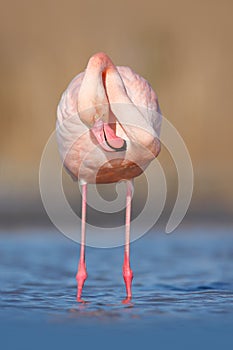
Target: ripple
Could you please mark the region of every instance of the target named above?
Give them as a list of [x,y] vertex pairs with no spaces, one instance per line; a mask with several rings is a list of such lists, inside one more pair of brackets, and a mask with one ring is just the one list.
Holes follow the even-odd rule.
[[49,236],[47,241],[45,232],[43,237],[35,235],[1,237],[0,256],[1,264],[0,277],[1,281],[0,312],[4,318],[10,317],[19,318],[26,315],[30,318],[37,315],[54,320],[95,320],[106,322],[113,320],[119,320],[123,321],[154,319],[163,315],[170,316],[195,318],[202,315],[225,314],[233,313],[233,271],[232,267],[233,247],[233,236],[229,233],[224,235],[220,232],[213,237],[209,234],[185,236],[181,235],[173,236],[169,239],[163,235],[146,237],[134,243],[132,247],[132,267],[134,271],[133,296],[132,302],[126,306],[121,303],[126,295],[122,277],[122,270],[123,249],[87,249],[87,266],[89,275],[84,288],[83,297],[88,303],[84,304],[76,304],[76,283],[75,278],[77,262],[77,245],[65,239]]

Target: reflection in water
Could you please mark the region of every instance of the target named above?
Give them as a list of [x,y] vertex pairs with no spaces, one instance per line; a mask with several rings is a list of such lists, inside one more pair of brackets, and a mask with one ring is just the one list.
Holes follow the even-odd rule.
[[233,236],[228,228],[214,229],[209,230],[205,228],[197,229],[189,228],[183,232],[178,231],[169,237],[159,232],[150,234],[132,244],[132,266],[134,271],[133,292],[133,299],[127,304],[122,303],[125,293],[122,275],[123,248],[109,249],[87,248],[87,260],[88,278],[84,287],[83,296],[86,303],[77,303],[75,299],[76,295],[76,283],[75,278],[78,253],[78,246],[58,233],[44,232],[36,232],[1,235],[0,256],[0,287],[1,291],[0,308],[1,317],[12,319],[20,319],[24,317],[46,319],[52,322],[62,322],[74,320],[88,323],[97,320],[104,322],[111,320],[126,322],[139,319],[150,322],[158,319],[163,315],[167,317],[184,317],[193,318],[204,315],[223,314],[233,313]]

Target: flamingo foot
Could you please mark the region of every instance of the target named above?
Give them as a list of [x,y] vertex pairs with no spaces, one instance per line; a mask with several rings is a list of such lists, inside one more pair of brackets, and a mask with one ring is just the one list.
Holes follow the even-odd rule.
[[87,304],[87,301],[86,301],[81,298],[79,298],[78,295],[76,300],[78,300],[76,301],[83,304]]
[[132,301],[132,297],[126,297],[123,301],[122,299],[122,304],[129,305],[133,305]]
[[77,301],[83,303],[85,303],[86,302],[82,299],[81,298],[82,291],[86,278],[87,280],[87,275],[86,266],[84,262],[79,264],[78,271],[76,276],[77,284]]

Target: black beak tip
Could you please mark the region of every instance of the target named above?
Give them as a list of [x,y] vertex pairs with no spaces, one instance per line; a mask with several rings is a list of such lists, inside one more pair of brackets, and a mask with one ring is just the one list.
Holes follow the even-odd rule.
[[127,149],[127,144],[125,139],[123,145],[123,146],[119,148],[112,147],[107,141],[106,139],[106,142],[110,148],[111,148],[117,152],[120,152],[128,150]]
[[105,132],[104,131],[104,136],[106,144],[115,151],[118,152],[126,151],[127,149],[127,144],[125,139],[123,145],[123,146],[119,148],[112,147],[108,142]]
[[125,139],[123,145],[121,148],[115,148],[115,150],[119,152],[120,151],[126,151],[127,149],[127,144]]

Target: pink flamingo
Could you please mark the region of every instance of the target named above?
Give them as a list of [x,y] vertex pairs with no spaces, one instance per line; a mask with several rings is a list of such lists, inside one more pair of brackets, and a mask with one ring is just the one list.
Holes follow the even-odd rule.
[[130,266],[130,221],[133,178],[141,174],[146,167],[160,152],[160,144],[159,137],[161,122],[161,116],[156,94],[147,81],[128,67],[116,67],[108,56],[104,53],[97,53],[90,58],[86,70],[73,79],[64,93],[58,106],[57,117],[57,137],[59,149],[65,167],[73,179],[81,181],[82,189],[82,218],[80,258],[76,277],[77,283],[77,301],[82,302],[81,296],[84,283],[87,277],[85,258],[85,231],[87,187],[87,183],[111,183],[126,180],[127,184],[125,230],[125,248],[123,268],[123,276],[125,283],[127,297],[125,301],[129,301],[132,296],[131,286],[133,277],[133,273]]

